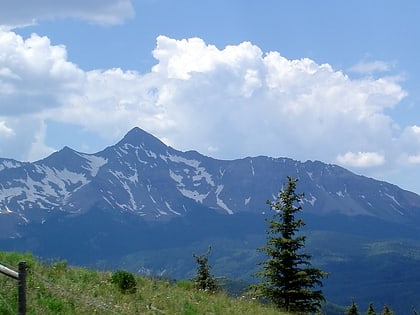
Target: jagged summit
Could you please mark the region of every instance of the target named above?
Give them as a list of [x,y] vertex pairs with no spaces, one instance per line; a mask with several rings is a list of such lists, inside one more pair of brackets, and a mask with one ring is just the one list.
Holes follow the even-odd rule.
[[131,145],[135,147],[148,147],[148,149],[155,149],[159,150],[166,149],[167,145],[165,144],[156,137],[142,129],[138,127],[134,127],[115,145],[119,147],[126,145]]

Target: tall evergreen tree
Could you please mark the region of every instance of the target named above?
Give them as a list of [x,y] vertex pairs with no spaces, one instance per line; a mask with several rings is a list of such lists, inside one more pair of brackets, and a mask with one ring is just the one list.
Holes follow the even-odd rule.
[[320,288],[326,273],[311,266],[310,255],[301,251],[305,244],[306,236],[297,233],[305,225],[303,219],[296,219],[295,215],[303,209],[300,205],[303,194],[295,193],[297,180],[287,176],[287,182],[274,201],[266,201],[274,213],[273,217],[265,220],[268,222],[267,237],[267,245],[257,250],[266,253],[268,259],[258,264],[263,267],[255,274],[263,281],[253,286],[257,295],[268,299],[280,309],[291,312],[304,313],[312,313],[320,309],[322,301],[326,301]]
[[383,310],[381,314],[382,315],[394,315],[394,314],[391,310],[387,305],[385,305]]
[[353,300],[351,305],[347,308],[345,315],[359,315],[358,307],[354,300]]
[[366,315],[376,315],[376,311],[375,311],[372,303],[370,303],[368,309],[366,313]]

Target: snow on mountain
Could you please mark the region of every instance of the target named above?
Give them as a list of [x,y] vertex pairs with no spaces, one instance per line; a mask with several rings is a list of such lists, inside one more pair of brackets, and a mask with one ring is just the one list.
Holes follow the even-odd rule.
[[15,168],[20,167],[25,164],[24,162],[20,162],[12,159],[1,159],[0,157],[0,171],[4,170],[5,169]]
[[319,215],[338,213],[348,215],[363,215],[380,218],[387,221],[408,221],[420,215],[420,196],[387,183],[356,175],[340,167],[315,161],[300,162],[285,158],[253,157],[229,161],[212,159],[193,151],[183,152],[175,150],[139,128],[134,128],[117,144],[95,154],[84,154],[66,147],[44,159],[33,163],[22,163],[14,160],[0,159],[0,216],[18,214],[24,222],[47,220],[49,214],[57,213],[70,214],[85,213],[96,207],[117,213],[131,213],[152,221],[167,220],[180,216],[199,207],[205,207],[221,213],[230,214],[246,211],[261,213],[266,210],[265,201],[276,194],[287,175],[299,178],[298,190],[305,193],[303,200],[304,210]]

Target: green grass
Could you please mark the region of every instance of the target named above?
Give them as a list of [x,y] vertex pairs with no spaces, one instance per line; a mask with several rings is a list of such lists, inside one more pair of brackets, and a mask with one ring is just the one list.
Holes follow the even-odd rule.
[[[233,315],[238,314],[285,315],[274,308],[261,304],[256,301],[248,299],[233,299],[222,293],[212,294],[196,291],[189,281],[183,280],[173,283],[168,280],[135,276],[136,284],[136,292],[124,293],[112,281],[112,272],[106,271],[90,270],[83,268],[68,266],[64,260],[49,264],[42,264],[30,254],[23,254],[12,252],[0,252],[0,264],[16,270],[19,261],[26,261],[28,266],[27,287],[27,314],[39,315],[79,314],[99,314],[103,315],[112,314],[169,314],[173,315],[226,314]],[[0,315],[13,315],[17,313],[17,281],[0,274]]]

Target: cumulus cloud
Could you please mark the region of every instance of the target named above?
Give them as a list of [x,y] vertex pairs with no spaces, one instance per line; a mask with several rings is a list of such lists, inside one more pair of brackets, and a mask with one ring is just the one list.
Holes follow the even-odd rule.
[[64,18],[68,17],[75,18],[79,18],[91,22],[101,24],[118,24],[134,15],[134,10],[130,0],[69,0],[65,1],[49,0],[33,0],[29,1],[23,0],[1,0],[0,21],[0,25],[7,26],[10,28],[33,24],[39,20],[55,18]]
[[119,140],[131,127],[138,126],[156,135],[173,147],[184,150],[193,149],[217,158],[238,158],[251,155],[285,156],[302,160],[315,159],[357,169],[362,168],[389,169],[401,166],[402,156],[406,163],[417,163],[420,152],[420,126],[398,127],[387,112],[399,104],[406,94],[396,76],[352,79],[342,71],[307,58],[292,60],[286,58],[278,52],[266,52],[249,42],[219,48],[199,38],[177,39],[159,35],[153,54],[156,60],[155,66],[147,73],[114,69],[84,71],[68,59],[65,46],[52,45],[48,38],[33,35],[25,39],[8,30],[0,33],[0,152],[14,152],[14,156],[23,159],[41,158],[54,149],[44,145],[49,129],[46,121],[77,125],[82,129],[109,139],[109,143]]
[[343,165],[347,166],[363,168],[368,167],[383,165],[385,161],[384,156],[376,152],[359,152],[355,153],[351,152],[348,152],[343,155],[337,155],[337,162]]
[[73,64],[67,61],[67,55],[65,47],[61,46],[52,46],[48,37],[41,37],[35,34],[25,40],[20,36],[14,33],[0,30],[0,107],[2,115],[18,115],[24,113],[40,111],[45,108],[49,108],[59,106],[60,100],[68,97],[69,95],[79,91],[85,74]]
[[197,38],[180,40],[160,36],[157,40],[157,46],[153,53],[158,62],[152,72],[166,80],[161,90],[161,103],[177,126],[170,138],[185,149],[189,143],[195,143],[203,153],[209,148],[217,148],[220,157],[234,157],[250,154],[284,155],[301,159],[310,158],[330,159],[339,152],[378,150],[392,138],[392,119],[384,113],[386,109],[394,107],[406,94],[395,79],[389,78],[351,80],[348,76],[326,64],[318,64],[311,59],[289,60],[277,52],[264,53],[257,47],[248,42],[219,49]]

